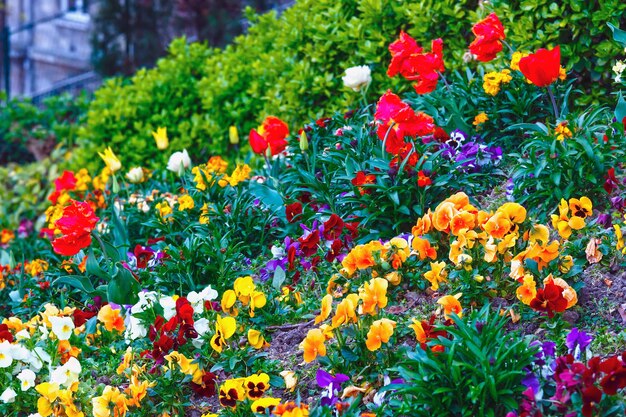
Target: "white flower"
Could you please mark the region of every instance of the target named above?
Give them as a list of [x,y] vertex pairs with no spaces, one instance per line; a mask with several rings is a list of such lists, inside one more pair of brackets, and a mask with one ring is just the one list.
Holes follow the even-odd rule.
[[359,91],[365,86],[369,85],[372,81],[371,74],[371,70],[368,66],[362,65],[364,66],[357,66],[349,68],[345,72],[346,75],[342,77],[343,82],[346,87],[350,88],[354,91]]
[[283,258],[286,254],[285,250],[281,247],[280,247],[273,245],[271,248],[271,252],[273,256],[273,259],[279,259]]
[[20,344],[12,344],[11,347],[11,355],[13,359],[14,360],[25,361],[29,356],[29,350]]
[[142,312],[146,310],[152,306],[156,302],[157,298],[157,293],[153,291],[147,292],[139,292],[138,295],[139,300],[136,304],[132,306],[131,310],[131,314],[137,314]]
[[25,361],[30,364],[31,369],[37,372],[43,367],[43,362],[51,363],[51,358],[49,354],[41,347],[35,347],[33,351],[30,352],[29,356]]
[[126,179],[127,177],[128,181],[134,184],[142,182],[144,178],[144,173],[142,168],[140,167],[133,167],[126,175]]
[[16,333],[16,340],[18,341],[30,339],[30,334],[28,330],[27,329],[23,329]]
[[191,165],[191,161],[186,149],[181,152],[177,152],[173,153],[170,157],[167,165],[167,169],[173,172],[178,174],[179,176],[183,173],[185,169],[189,168]]
[[217,291],[213,290],[209,284],[204,290],[199,293],[192,291],[188,294],[187,299],[192,306],[196,314],[201,314],[204,310],[204,301],[211,301],[217,298],[218,294]]
[[210,327],[210,323],[208,319],[204,318],[195,321],[194,326],[194,327],[197,332],[199,336],[201,336],[205,334],[209,331]]
[[9,292],[9,297],[13,302],[18,303],[22,301],[22,296],[21,298],[19,290],[16,290]]
[[22,391],[26,391],[35,385],[36,374],[31,370],[29,369],[24,369],[17,375],[17,379],[21,382],[21,389]]
[[4,403],[10,403],[14,402],[17,395],[17,393],[11,388],[7,388],[0,396],[0,400]]
[[60,340],[68,340],[70,337],[75,326],[71,317],[63,317],[53,316],[48,318],[52,326],[52,331],[56,336]]
[[13,361],[12,350],[12,344],[5,340],[0,343],[0,368],[5,368],[10,367]]
[[176,300],[171,296],[167,296],[169,297],[162,297],[159,301],[159,303],[164,310],[163,316],[166,320],[170,320],[176,313]]
[[76,358],[70,356],[70,359],[63,365],[56,368],[50,375],[50,383],[56,383],[69,387],[75,382],[77,382],[79,375],[82,370],[80,363]]
[[145,337],[147,334],[148,330],[142,323],[139,319],[131,315],[128,323],[126,327],[125,338],[128,340],[134,340]]

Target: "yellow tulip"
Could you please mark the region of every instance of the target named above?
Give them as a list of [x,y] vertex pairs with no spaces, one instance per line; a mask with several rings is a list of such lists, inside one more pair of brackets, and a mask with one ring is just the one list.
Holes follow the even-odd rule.
[[109,169],[111,173],[115,173],[117,171],[121,169],[121,163],[117,156],[114,153],[110,147],[107,147],[104,151],[104,153],[98,153]]
[[169,142],[167,134],[167,128],[163,127],[159,127],[156,132],[152,132],[152,134],[155,140],[157,147],[160,150],[164,150],[168,148]]

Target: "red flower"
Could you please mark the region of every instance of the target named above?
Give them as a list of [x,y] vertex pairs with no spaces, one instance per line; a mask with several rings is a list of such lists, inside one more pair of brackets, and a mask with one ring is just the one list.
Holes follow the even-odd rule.
[[386,140],[386,150],[393,154],[399,154],[398,150],[405,146],[404,138],[408,136],[424,136],[433,133],[434,129],[434,122],[433,118],[424,113],[420,112],[416,113],[409,105],[401,100],[400,98],[389,90],[379,99],[376,110],[375,117],[380,123],[377,133],[380,140]]
[[339,255],[343,245],[342,241],[338,239],[335,239],[332,243],[330,248],[325,257],[325,259],[329,262],[333,262],[337,257]]
[[326,240],[333,240],[339,238],[344,227],[344,223],[342,219],[338,215],[333,213],[327,221],[323,223],[324,229],[323,235]]
[[592,385],[588,385],[582,389],[582,396],[583,406],[581,411],[584,417],[591,417],[593,412],[594,406],[600,402],[602,398],[602,393],[596,386]]
[[194,312],[193,308],[189,302],[185,297],[181,297],[176,300],[176,311],[177,317],[181,323],[192,325],[194,324],[193,316]]
[[[605,394],[610,395],[616,395],[617,391],[626,387],[626,363],[620,361],[617,356],[613,356],[600,363],[600,370],[606,374],[600,382],[601,387]],[[622,356],[626,358],[626,352]]]
[[202,384],[197,384],[191,381],[191,387],[194,392],[199,395],[205,397],[212,397],[216,393],[215,384],[217,379],[216,375],[210,372],[205,371],[202,377]]
[[556,46],[553,50],[540,49],[536,52],[521,59],[519,63],[519,67],[524,76],[534,84],[539,87],[547,87],[559,78],[560,66],[560,46]]
[[477,56],[478,61],[488,62],[494,59],[503,47],[501,40],[505,40],[504,27],[495,13],[491,13],[488,17],[477,23],[473,26],[472,31],[477,38],[471,43],[469,48],[471,53]]
[[563,312],[567,307],[568,301],[562,296],[562,288],[555,284],[551,280],[545,284],[543,289],[539,289],[534,299],[531,300],[530,307],[538,311],[546,312],[551,319],[555,312]]
[[371,174],[367,174],[363,171],[358,171],[355,177],[350,182],[355,186],[357,186],[359,191],[361,195],[368,194],[372,191],[361,187],[366,184],[371,184],[375,183],[376,179],[375,175]]
[[86,323],[88,320],[95,316],[96,316],[97,312],[95,311],[85,310],[81,310],[77,308],[72,314],[73,320],[75,327],[79,327]]
[[295,202],[286,206],[286,218],[289,223],[292,223],[297,217],[301,215],[303,211],[302,204],[298,201]]
[[420,187],[424,187],[432,184],[431,178],[424,174],[424,172],[420,170],[418,173],[418,186]]
[[607,193],[610,194],[616,189],[619,183],[618,182],[615,175],[615,170],[613,167],[608,170],[606,175],[605,178],[604,188]]
[[56,223],[56,227],[60,230],[63,236],[56,238],[52,243],[54,251],[59,254],[65,256],[72,256],[78,253],[82,249],[88,247],[91,243],[91,233],[99,219],[94,213],[93,209],[88,203],[71,200],[70,205],[64,208],[62,216]]
[[432,52],[428,53],[424,53],[422,48],[417,44],[415,40],[402,30],[398,39],[389,46],[392,57],[387,73],[390,78],[400,73],[407,80],[418,82],[413,86],[418,94],[423,94],[431,92],[436,88],[439,72],[443,72],[445,69],[442,56],[443,42],[440,38],[432,41]]
[[142,269],[147,267],[149,261],[153,258],[155,251],[148,247],[145,247],[140,245],[136,245],[134,249],[134,254],[136,258],[137,267]]
[[408,79],[414,75],[415,71],[412,65],[412,60],[414,56],[421,54],[423,50],[412,37],[402,30],[397,40],[390,44],[388,48],[392,55],[391,61],[386,74],[391,78],[398,74],[400,74]]
[[300,237],[298,240],[300,244],[300,248],[304,256],[308,257],[312,255],[317,252],[317,248],[320,241],[319,230],[315,230],[310,233],[305,237]]
[[69,191],[74,190],[76,186],[77,180],[73,172],[65,170],[63,174],[54,181],[55,186],[55,190],[48,198],[50,202],[56,206],[58,198],[63,191]]
[[0,324],[0,341],[7,341],[10,343],[12,343],[14,339],[12,334],[9,330],[8,326],[5,324]]
[[254,152],[258,154],[265,154],[268,147],[269,147],[272,156],[279,154],[286,148],[287,144],[286,138],[289,134],[289,130],[287,124],[278,118],[273,116],[269,116],[264,121],[258,130],[254,129],[251,130],[249,138],[251,146]]

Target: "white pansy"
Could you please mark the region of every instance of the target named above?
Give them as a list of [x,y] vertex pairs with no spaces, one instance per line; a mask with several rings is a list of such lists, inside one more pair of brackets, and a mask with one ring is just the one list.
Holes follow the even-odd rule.
[[30,353],[28,349],[20,344],[12,344],[11,347],[11,354],[13,359],[15,360],[24,361],[29,357],[29,353]]
[[132,306],[131,310],[131,314],[137,314],[142,312],[146,310],[152,306],[156,302],[157,298],[157,293],[153,291],[148,292],[142,292],[138,293],[139,300],[136,304]]
[[181,152],[174,152],[170,157],[167,164],[167,169],[181,176],[185,169],[189,168],[191,165],[191,161],[186,149]]
[[271,252],[274,259],[279,259],[283,258],[286,254],[284,248],[273,245],[271,248]]
[[14,402],[16,397],[17,397],[17,393],[11,388],[7,388],[0,396],[0,400],[4,403],[10,403]]
[[188,294],[187,299],[192,306],[196,314],[201,314],[204,310],[204,301],[211,301],[217,298],[218,294],[210,285],[203,290],[199,293],[192,291]]
[[202,318],[200,319],[195,321],[194,323],[194,327],[199,336],[202,336],[208,332],[210,328],[210,323],[208,319],[206,318]]
[[51,363],[51,358],[49,354],[41,347],[36,347],[33,351],[29,352],[29,357],[24,361],[29,364],[31,369],[37,372],[42,369],[44,362],[48,364]]
[[65,317],[53,316],[48,318],[51,324],[52,331],[59,340],[68,340],[70,337],[75,326],[73,321],[71,317]]
[[142,323],[139,319],[131,315],[126,326],[125,339],[130,340],[134,340],[145,337],[147,334],[148,330]]
[[159,303],[164,310],[163,316],[166,320],[170,320],[176,313],[176,300],[171,296],[166,296],[168,297],[163,297],[159,299]]
[[365,65],[361,66],[357,66],[346,69],[345,74],[342,78],[343,82],[346,87],[350,88],[354,91],[360,91],[364,87],[370,84],[372,80],[371,75],[371,70],[368,66]]
[[26,391],[35,385],[36,374],[32,370],[28,369],[24,369],[18,374],[16,378],[20,381],[21,390]]
[[69,387],[75,382],[77,382],[82,368],[79,361],[75,357],[70,357],[70,359],[63,365],[56,368],[50,375],[50,383],[56,383]]
[[0,368],[5,368],[10,367],[13,361],[12,350],[12,344],[5,340],[0,343]]
[[17,341],[26,340],[31,338],[29,331],[27,329],[23,329],[18,332],[17,332],[15,336]]

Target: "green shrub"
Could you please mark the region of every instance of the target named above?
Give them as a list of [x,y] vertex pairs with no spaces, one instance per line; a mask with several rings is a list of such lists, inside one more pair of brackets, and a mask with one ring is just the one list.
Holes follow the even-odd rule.
[[[171,152],[158,150],[151,133],[159,127],[167,127],[170,140],[170,150],[180,150],[187,148],[199,150],[208,140],[207,120],[199,95],[198,82],[210,69],[205,65],[205,61],[213,52],[202,44],[187,44],[185,38],[180,38],[170,45],[170,57],[158,61],[156,68],[148,70],[142,69],[129,80],[118,78],[109,80],[96,93],[87,115],[87,123],[79,141],[80,146],[75,155],[77,167],[87,167],[94,172],[103,166],[96,153],[107,146],[111,146],[123,162],[126,169],[151,161],[150,167],[163,166]],[[223,153],[226,149],[216,142],[211,145],[214,152]]]
[[116,80],[108,82],[96,95],[82,139],[86,149],[80,153],[77,166],[91,160],[96,151],[110,144],[128,167],[138,164],[160,165],[166,156],[156,150],[150,131],[160,126],[169,128],[172,151],[185,147],[213,154],[223,154],[228,148],[228,127],[238,126],[242,138],[266,116],[272,114],[285,119],[295,132],[303,122],[355,105],[360,97],[342,85],[341,76],[346,68],[356,65],[371,65],[373,82],[366,96],[372,102],[390,87],[396,92],[409,91],[410,85],[398,78],[390,80],[385,73],[389,59],[388,45],[395,39],[400,29],[404,29],[428,48],[431,39],[443,37],[446,66],[450,69],[460,68],[470,39],[472,25],[493,9],[503,21],[509,42],[522,50],[530,51],[539,47],[561,44],[565,66],[573,68],[589,93],[589,100],[606,100],[606,86],[597,81],[608,78],[613,58],[621,48],[611,40],[610,30],[605,23],[623,20],[626,4],[617,0],[584,3],[575,0],[547,3],[539,0],[511,1],[495,0],[484,9],[475,1],[433,1],[403,2],[387,0],[301,0],[279,17],[274,13],[249,17],[253,23],[248,34],[237,38],[234,44],[222,50],[211,50],[199,45],[185,46],[184,40],[175,40],[170,49],[170,56],[161,60],[155,69],[141,71],[127,82]]
[[443,352],[433,352],[430,348],[422,349],[419,345],[415,351],[408,352],[405,361],[397,368],[404,383],[395,386],[393,405],[399,405],[395,415],[428,416],[503,416],[508,412],[516,409],[526,387],[521,383],[526,373],[525,368],[533,364],[536,348],[531,347],[528,339],[522,338],[514,332],[507,332],[505,325],[508,320],[506,315],[500,316],[485,306],[482,310],[473,312],[467,319],[454,316],[454,325],[442,327],[448,334],[450,338],[440,338],[428,343],[443,346]]
[[[60,95],[44,99],[40,106],[35,105],[28,99],[16,98],[0,104],[0,163],[5,164],[9,162],[26,163],[36,160],[40,161],[49,155],[56,145],[60,143],[67,145],[73,144],[78,128],[87,109],[88,100],[84,94],[78,97],[67,95]],[[4,99],[0,95],[0,100]]]

